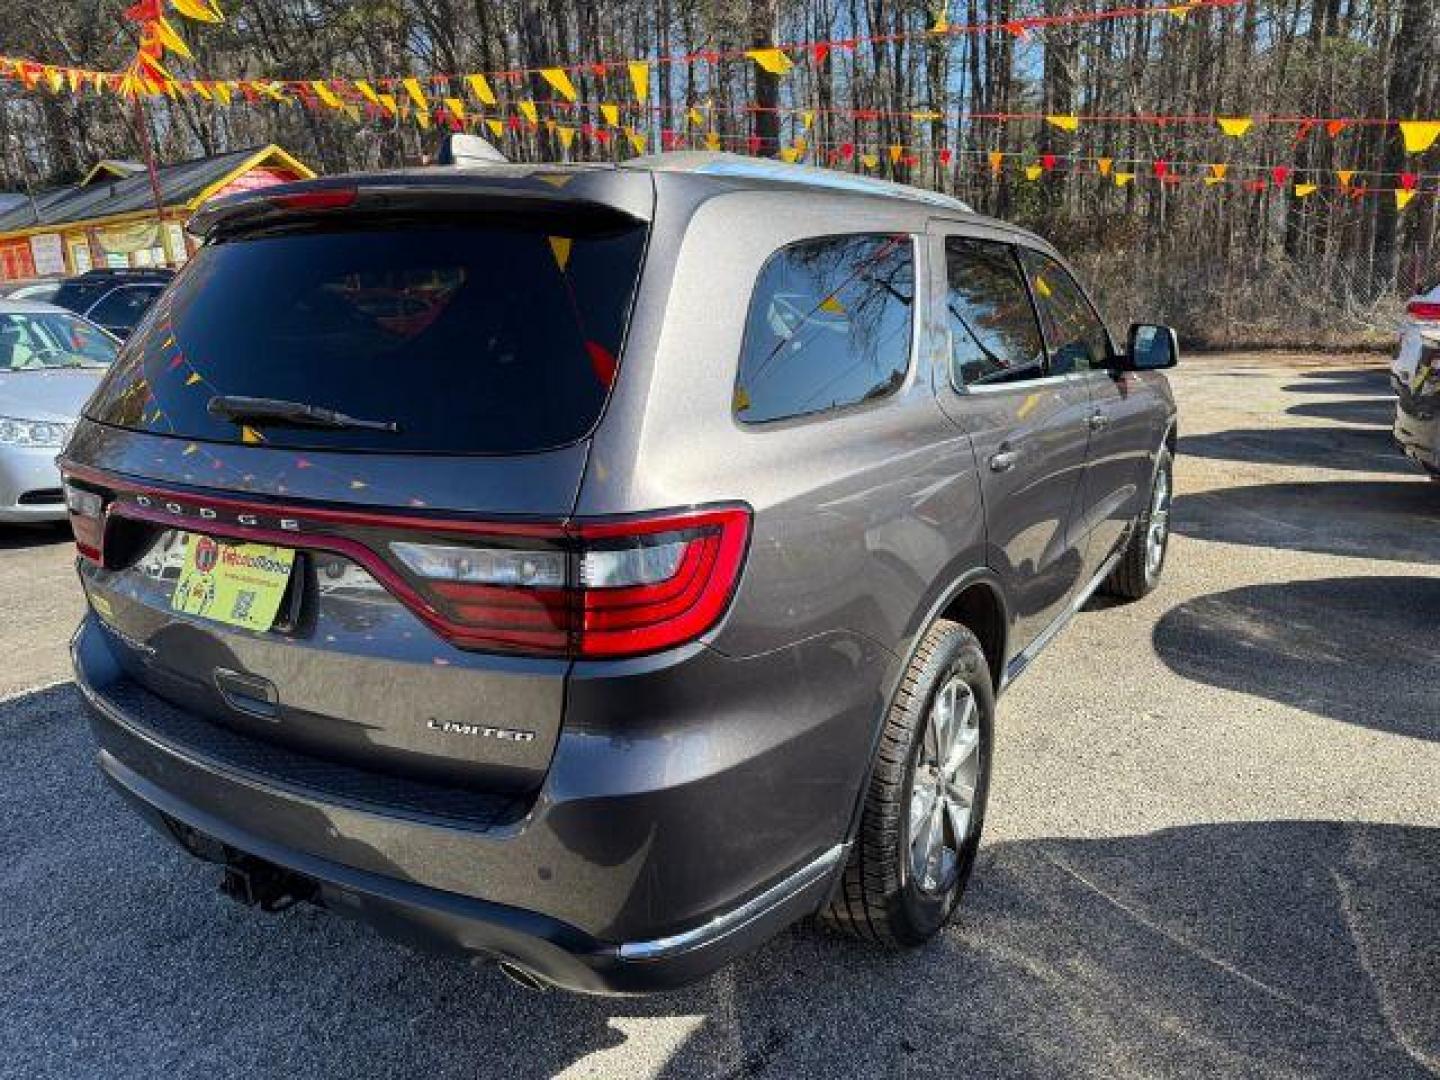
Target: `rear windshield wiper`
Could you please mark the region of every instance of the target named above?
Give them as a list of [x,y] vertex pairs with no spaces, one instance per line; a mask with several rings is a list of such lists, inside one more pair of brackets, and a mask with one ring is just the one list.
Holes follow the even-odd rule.
[[305,403],[278,399],[232,395],[216,395],[209,400],[207,410],[210,415],[237,423],[244,422],[258,425],[271,424],[282,424],[340,429],[362,429],[398,433],[400,429],[396,422],[356,418],[339,411]]

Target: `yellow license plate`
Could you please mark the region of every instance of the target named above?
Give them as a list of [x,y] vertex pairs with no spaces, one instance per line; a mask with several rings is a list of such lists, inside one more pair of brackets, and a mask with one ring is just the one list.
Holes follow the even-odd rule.
[[184,559],[171,601],[173,610],[252,630],[263,631],[270,629],[280,609],[294,561],[295,552],[290,549],[268,545],[229,542],[192,534],[186,537]]

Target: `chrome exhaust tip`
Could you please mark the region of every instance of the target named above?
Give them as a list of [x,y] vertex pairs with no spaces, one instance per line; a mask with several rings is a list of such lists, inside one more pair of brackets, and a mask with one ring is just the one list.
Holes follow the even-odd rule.
[[509,980],[518,985],[530,990],[543,993],[549,989],[548,984],[535,975],[515,965],[505,961],[499,961],[497,965],[499,969]]

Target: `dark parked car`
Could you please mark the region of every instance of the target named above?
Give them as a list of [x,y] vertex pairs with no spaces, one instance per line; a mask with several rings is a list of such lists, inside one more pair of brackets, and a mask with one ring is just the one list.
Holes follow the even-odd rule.
[[1176,412],[1163,374],[1178,354],[1169,329],[1141,325],[1120,350],[1061,257],[1045,241],[938,196],[813,170],[714,156],[671,155],[614,168],[492,166],[333,178],[230,199],[204,208],[192,226],[206,241],[94,397],[62,461],[89,609],[72,647],[107,777],[174,841],[223,867],[227,892],[268,909],[308,900],[410,940],[497,959],[518,980],[602,993],[662,989],[697,977],[811,913],[887,947],[923,943],[951,917],[974,860],[989,791],[994,700],[1097,587],[1134,598],[1155,587],[1165,557]]
[[173,270],[158,269],[105,269],[93,270],[62,281],[51,297],[50,302],[85,316],[122,340],[129,335],[174,276]]

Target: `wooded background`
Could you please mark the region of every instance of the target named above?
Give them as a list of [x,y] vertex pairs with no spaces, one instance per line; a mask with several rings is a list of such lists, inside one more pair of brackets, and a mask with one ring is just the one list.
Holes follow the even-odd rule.
[[[978,208],[1046,234],[1075,258],[1119,328],[1133,317],[1171,321],[1191,345],[1325,345],[1387,340],[1403,298],[1440,277],[1439,145],[1407,155],[1394,125],[1350,125],[1333,134],[1322,121],[1333,118],[1440,119],[1440,20],[1432,0],[1250,0],[1233,7],[1035,29],[1029,33],[925,34],[943,12],[951,24],[974,25],[1113,7],[1116,0],[950,0],[948,6],[908,0],[220,0],[224,24],[182,23],[194,60],[174,65],[177,76],[241,79],[457,75],[885,35],[896,39],[796,56],[794,70],[775,78],[745,59],[653,65],[649,112],[637,107],[624,69],[573,75],[581,105],[559,113],[540,78],[496,91],[539,99],[541,116],[601,126],[598,102],[622,103],[626,121],[660,145],[662,131],[686,131],[685,110],[697,106],[728,148],[772,154],[801,137],[819,164],[849,143],[857,154],[834,166],[860,171],[860,152],[879,155],[878,174],[956,193]],[[219,106],[193,96],[147,100],[145,113],[162,162],[274,141],[323,172],[419,162],[441,138],[410,120],[356,121],[300,102]],[[0,84],[0,190],[35,191],[77,178],[101,157],[139,157],[134,111],[111,95],[25,92],[12,81]],[[125,0],[3,0],[0,53],[47,62],[119,70],[135,52],[134,30],[119,18]],[[1321,119],[1321,124],[1258,123],[1241,139],[1226,138],[1214,123],[1084,122],[1072,133],[1035,120],[978,120],[974,114],[1024,112],[1108,116],[1265,116]],[[559,160],[562,149],[543,127],[506,133],[504,149],[514,157]],[[633,155],[627,139],[580,139],[568,151],[572,159]],[[1392,193],[1402,172],[1420,173],[1419,196],[1399,211]],[[1265,180],[1274,165],[1296,170],[1287,183],[1250,191],[1239,180]],[[1124,189],[1097,171],[1100,156],[1137,175]],[[1359,170],[1352,184],[1381,189],[1357,199],[1339,189],[1338,169]],[[1200,179],[1208,163],[1231,163],[1230,182],[1207,188]],[[1150,164],[1160,158],[1184,179],[1174,186],[1156,182]],[[1044,153],[1057,156],[1053,167],[1032,182],[1023,171]],[[986,160],[991,150],[1010,154],[997,178]],[[1321,184],[1307,199],[1294,197],[1296,181]],[[815,111],[810,129],[793,109]]]

